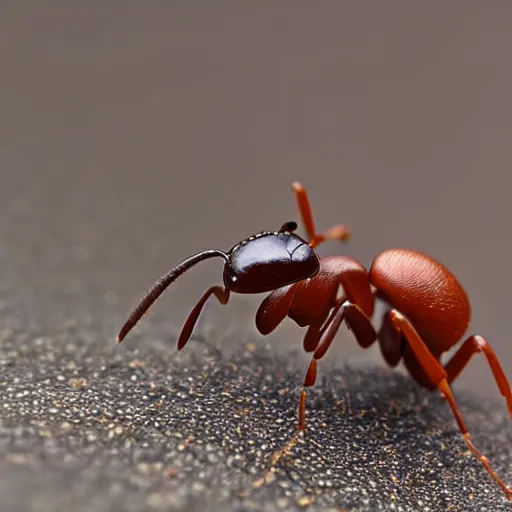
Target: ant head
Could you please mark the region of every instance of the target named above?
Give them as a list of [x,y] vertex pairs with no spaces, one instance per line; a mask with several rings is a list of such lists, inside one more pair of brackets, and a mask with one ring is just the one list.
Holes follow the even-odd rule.
[[253,236],[233,247],[228,253],[215,249],[206,250],[188,257],[159,279],[145,295],[139,304],[133,311],[119,332],[117,339],[120,343],[128,333],[163,292],[177,279],[195,265],[207,259],[219,257],[225,261],[224,272],[224,282],[228,290],[239,293],[259,293],[276,289],[313,276],[319,271],[320,265],[318,256],[308,243],[293,233],[297,226],[296,222],[286,222],[279,231],[262,233]]
[[228,254],[229,258],[225,265],[224,272],[224,285],[233,292],[247,294],[268,292],[299,281],[312,277],[318,273],[320,266],[319,257],[306,241],[292,232],[298,227],[295,222],[288,222],[283,225],[278,232],[263,232],[255,235],[241,242],[232,248]]

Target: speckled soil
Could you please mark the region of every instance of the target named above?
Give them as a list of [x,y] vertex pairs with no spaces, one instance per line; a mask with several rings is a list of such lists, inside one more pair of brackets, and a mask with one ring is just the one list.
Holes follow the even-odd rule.
[[[326,361],[319,384],[308,396],[308,431],[281,459],[272,456],[293,437],[298,393],[297,363],[292,352],[285,358],[263,344],[246,344],[225,358],[214,341],[192,341],[182,354],[160,342],[114,344],[83,342],[95,334],[71,331],[60,339],[36,338],[11,328],[1,332],[0,359],[0,450],[7,456],[1,463],[0,493],[3,511],[65,511],[69,512],[121,510],[312,510],[493,511],[510,510],[509,503],[478,461],[467,450],[448,408],[437,394],[425,393],[400,374],[381,369],[335,368]],[[510,428],[503,407],[481,406],[458,394],[476,442],[506,481],[512,482]]]

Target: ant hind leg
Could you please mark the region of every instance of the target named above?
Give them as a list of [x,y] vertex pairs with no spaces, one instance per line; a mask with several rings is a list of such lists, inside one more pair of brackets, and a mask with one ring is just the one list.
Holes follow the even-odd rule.
[[462,345],[453,356],[449,362],[445,365],[445,369],[448,375],[448,382],[451,383],[457,378],[470,361],[473,355],[481,353],[485,356],[489,365],[501,394],[506,399],[509,415],[512,416],[512,394],[510,385],[499,361],[494,351],[488,341],[484,337],[477,335],[469,337]]
[[[428,379],[440,392],[443,398],[447,400],[458,424],[460,430],[469,449],[482,463],[490,475],[503,490],[508,498],[512,500],[512,491],[498,476],[490,465],[487,458],[476,448],[472,442],[465,423],[456,402],[449,383],[451,372],[452,380],[463,367],[462,361],[470,359],[462,355],[465,352],[459,352],[461,355],[454,355],[455,361],[448,364],[448,370],[447,372],[438,359],[432,354],[411,323],[402,314],[395,310],[391,310],[390,314],[390,318],[396,329],[400,331],[405,338],[417,361],[419,366],[424,374],[425,379]],[[466,347],[467,353],[472,351]]]

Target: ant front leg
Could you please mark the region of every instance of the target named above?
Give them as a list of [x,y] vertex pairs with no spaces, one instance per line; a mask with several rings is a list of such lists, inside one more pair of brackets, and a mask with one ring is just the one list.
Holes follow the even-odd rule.
[[506,399],[509,415],[512,416],[512,394],[510,385],[498,359],[494,351],[486,339],[479,335],[475,335],[468,338],[445,366],[445,370],[447,374],[447,379],[449,383],[453,382],[459,375],[471,359],[474,354],[483,353],[487,360],[501,394]]
[[316,230],[310,202],[308,196],[306,189],[298,182],[294,182],[292,186],[295,192],[299,210],[302,218],[305,229],[310,241],[310,245],[313,249],[318,246],[326,240],[336,240],[345,241],[350,238],[350,232],[347,226],[343,225],[337,225],[333,226],[323,233],[317,234]]
[[179,337],[177,346],[178,350],[182,350],[190,338],[190,337],[202,310],[206,302],[211,295],[214,295],[222,305],[227,305],[230,295],[230,291],[226,288],[219,286],[212,286],[206,291],[191,311],[183,327]]
[[347,300],[337,304],[327,322],[321,330],[319,343],[314,352],[306,374],[301,394],[299,410],[298,429],[305,430],[305,423],[306,387],[310,387],[314,385],[316,381],[317,369],[317,360],[321,359],[326,353],[340,328],[343,321],[345,321],[354,334],[360,346],[366,349],[373,344],[377,338],[377,334],[372,324],[369,316],[357,305]]
[[[490,465],[487,458],[474,446],[471,440],[466,426],[456,402],[449,384],[449,372],[456,376],[458,371],[464,366],[463,361],[470,359],[465,354],[470,352],[470,349],[462,347],[460,349],[468,352],[458,352],[454,357],[455,361],[448,364],[448,373],[439,361],[430,351],[413,326],[401,313],[396,310],[391,310],[389,313],[390,319],[394,326],[405,338],[421,368],[433,385],[437,387],[443,397],[448,401],[466,443],[472,453],[478,457],[489,473],[505,492],[508,498],[512,500],[512,492],[497,475]],[[501,382],[500,386],[505,383]]]

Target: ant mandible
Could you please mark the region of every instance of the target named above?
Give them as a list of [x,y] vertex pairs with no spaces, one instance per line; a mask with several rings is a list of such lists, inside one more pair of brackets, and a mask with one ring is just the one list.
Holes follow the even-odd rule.
[[[324,357],[344,321],[362,348],[369,348],[377,339],[386,364],[394,368],[402,360],[411,377],[420,385],[431,390],[437,388],[450,406],[469,449],[479,458],[489,473],[511,500],[512,492],[496,474],[485,457],[473,445],[450,386],[476,353],[484,353],[501,393],[506,399],[509,413],[512,417],[512,392],[508,381],[496,355],[486,339],[478,335],[468,337],[446,365],[440,362],[441,355],[460,342],[469,325],[471,309],[467,294],[453,274],[439,262],[424,253],[408,249],[388,249],[377,254],[368,272],[361,263],[347,256],[330,256],[320,259],[314,249],[327,240],[348,240],[351,234],[345,225],[336,225],[321,234],[317,234],[307,191],[299,182],[292,185],[309,242],[294,233],[297,228],[296,222],[287,222],[277,232],[261,232],[239,243],[227,252],[215,249],[207,250],[186,258],[157,282],[134,310],[120,331],[117,339],[120,343],[148,309],[171,283],[196,264],[209,258],[220,257],[224,259],[224,286],[209,287],[189,314],[178,339],[178,350],[183,349],[190,337],[204,305],[213,294],[221,304],[227,304],[231,292],[246,294],[271,292],[262,302],[256,314],[256,327],[262,335],[269,335],[287,316],[301,327],[307,327],[303,342],[304,351],[312,353],[300,397],[298,429],[305,430],[306,388],[316,384],[317,361]],[[379,332],[374,329],[371,320],[376,298],[384,301],[389,308],[384,314]]]

